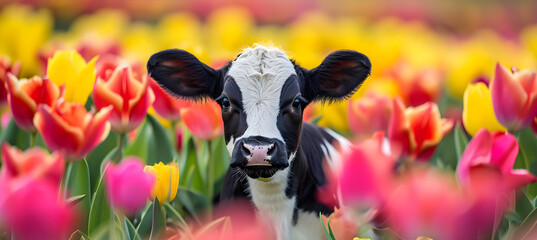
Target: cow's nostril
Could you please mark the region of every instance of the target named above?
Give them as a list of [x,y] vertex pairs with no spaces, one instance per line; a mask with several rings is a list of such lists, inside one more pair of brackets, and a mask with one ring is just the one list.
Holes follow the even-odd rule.
[[268,149],[267,154],[267,156],[272,156],[275,151],[275,145],[273,144],[271,144]]
[[242,143],[242,147],[241,149],[244,156],[248,156],[252,154],[250,150],[250,146],[245,143]]

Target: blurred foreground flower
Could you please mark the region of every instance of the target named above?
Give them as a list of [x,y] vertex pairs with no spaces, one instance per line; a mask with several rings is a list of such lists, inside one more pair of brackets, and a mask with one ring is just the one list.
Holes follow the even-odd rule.
[[144,207],[151,195],[151,191],[155,181],[154,175],[144,172],[144,166],[139,158],[131,157],[125,159],[117,166],[112,163],[106,168],[105,179],[107,194],[111,204],[114,208],[127,215],[131,216]]
[[98,110],[108,106],[112,106],[112,112],[110,116],[110,122],[112,126],[112,130],[119,133],[126,133],[136,128],[142,122],[146,115],[148,107],[152,104],[155,98],[154,94],[148,87],[148,80],[145,75],[139,79],[135,78],[134,74],[131,68],[127,66],[121,66],[116,68],[108,80],[98,79],[93,90],[93,100]]
[[383,96],[369,95],[358,100],[350,100],[348,104],[348,120],[350,128],[355,135],[360,136],[371,136],[374,132],[381,131],[386,132],[388,129],[393,109],[393,106],[391,98]]
[[393,99],[393,112],[388,133],[388,137],[393,151],[402,157],[410,157],[422,161],[429,160],[438,145],[442,139],[453,127],[453,122],[447,119],[441,118],[438,107],[435,103],[429,102],[417,107],[410,107],[406,109],[400,99]]
[[492,103],[491,93],[488,86],[481,82],[469,85],[464,92],[463,109],[463,123],[466,130],[472,136],[476,134],[481,128],[485,128],[491,131],[507,131],[498,121],[495,116]]
[[28,79],[23,79],[17,80],[15,76],[7,73],[6,85],[8,92],[8,101],[14,120],[21,129],[30,132],[36,131],[33,121],[38,105],[43,104],[49,106],[49,107],[54,105],[60,96],[60,89],[53,83],[47,79],[42,79],[38,76]]
[[63,157],[57,153],[50,155],[40,148],[32,148],[23,152],[16,147],[3,143],[2,146],[2,168],[0,172],[0,206],[2,203],[4,198],[11,192],[11,188],[17,186],[19,182],[22,182],[24,178],[34,178],[49,182],[52,186],[59,186],[63,173],[64,164]]
[[58,185],[53,185],[48,182],[41,179],[34,179],[28,178],[26,181],[20,182],[18,187],[6,196],[5,204],[0,206],[0,217],[4,224],[6,230],[11,230],[13,235],[16,239],[21,239],[25,240],[38,239],[50,240],[67,238],[76,224],[75,219],[75,214],[69,205],[58,201]]
[[332,214],[328,217],[322,216],[326,229],[328,229],[328,221],[332,230],[336,239],[351,239],[356,236],[358,231],[358,227],[355,221],[349,216],[350,210],[345,208],[341,209],[336,208]]
[[18,75],[20,68],[20,61],[15,62],[17,63],[12,64],[10,60],[7,56],[4,56],[0,55],[0,108],[1,108],[7,104],[7,86],[5,86],[5,83],[8,77],[8,73],[10,73],[16,76]]
[[179,173],[178,164],[175,162],[165,165],[161,162],[152,166],[145,166],[144,171],[150,173],[156,177],[156,181],[152,189],[151,194],[151,200],[153,201],[156,197],[159,201],[161,205],[174,199],[177,193],[179,181]]
[[530,124],[537,114],[537,76],[535,71],[526,70],[512,73],[503,66],[497,63],[494,78],[490,85],[493,109],[497,120],[505,127],[509,130],[520,130],[525,128]]
[[180,113],[181,109],[189,107],[191,103],[185,100],[179,98],[175,98],[166,93],[151,77],[150,80],[150,86],[155,95],[155,100],[153,106],[154,110],[162,117],[168,120],[173,121],[178,121],[182,118]]
[[457,173],[462,182],[466,184],[472,184],[472,180],[471,176],[473,171],[484,171],[485,168],[493,173],[499,173],[501,186],[494,185],[495,191],[508,193],[521,186],[537,181],[537,177],[533,176],[527,169],[513,169],[514,164],[519,150],[518,144],[514,136],[509,133],[498,132],[492,133],[485,129],[481,129],[469,143],[462,157],[458,166]]
[[71,51],[56,51],[53,57],[48,60],[47,71],[47,77],[58,86],[65,85],[65,99],[69,102],[73,102],[85,104],[92,90],[96,78],[95,67],[96,57],[87,63],[78,52],[73,50]]
[[107,120],[113,107],[105,107],[95,114],[91,111],[89,112],[79,103],[74,103],[66,102],[61,97],[53,108],[46,105],[39,105],[38,110],[34,119],[34,123],[37,129],[47,146],[52,151],[63,151],[69,161],[78,160],[84,157],[108,136],[110,125]]
[[206,102],[199,103],[193,103],[190,107],[182,109],[180,112],[181,118],[184,122],[187,127],[192,133],[197,138],[205,140],[212,140],[217,138],[222,135],[224,130],[223,125],[220,106],[216,102],[207,100]]

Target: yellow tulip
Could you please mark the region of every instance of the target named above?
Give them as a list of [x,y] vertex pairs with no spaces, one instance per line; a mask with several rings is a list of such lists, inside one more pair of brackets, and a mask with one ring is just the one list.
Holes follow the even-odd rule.
[[95,80],[96,79],[95,64],[97,57],[94,58],[87,63],[85,61],[79,53],[73,50],[74,51],[59,51],[55,52],[54,56],[48,60],[47,73],[48,78],[57,85],[60,86],[65,85],[65,99],[69,102],[77,102],[84,105],[92,91]]
[[167,201],[171,201],[176,197],[179,181],[179,171],[177,162],[170,163],[166,165],[160,162],[152,166],[146,166],[143,171],[153,174],[157,179],[154,186],[152,190],[152,201],[156,197],[159,201],[161,205]]
[[464,126],[469,134],[474,135],[482,128],[487,128],[490,132],[499,131],[507,131],[498,121],[494,113],[492,104],[491,93],[487,86],[481,82],[477,83],[468,85],[464,93],[463,119]]

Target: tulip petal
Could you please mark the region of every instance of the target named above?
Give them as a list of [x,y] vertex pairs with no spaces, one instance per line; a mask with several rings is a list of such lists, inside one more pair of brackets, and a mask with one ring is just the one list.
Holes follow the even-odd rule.
[[489,163],[490,159],[491,150],[493,143],[493,139],[491,133],[486,129],[481,129],[474,137],[467,146],[458,164],[457,173],[459,177],[463,181],[468,181],[470,177],[470,171],[471,167],[480,164],[485,164]]
[[81,129],[73,127],[66,123],[62,118],[52,111],[51,107],[44,105],[39,105],[36,115],[34,118],[34,124],[45,142],[48,148],[54,151],[59,150],[63,150],[69,153],[74,153],[78,151],[79,147],[83,142],[83,133]]
[[89,123],[84,130],[84,142],[81,146],[80,150],[78,151],[78,155],[82,157],[86,155],[93,149],[103,141],[107,138],[110,130],[110,123],[107,121],[110,115],[112,109],[112,105],[107,107],[103,108],[92,117]]
[[531,183],[537,182],[537,177],[531,174],[528,170],[524,169],[515,169],[510,172],[510,173],[506,175],[505,179],[506,191],[510,191],[519,187],[524,186]]
[[99,57],[95,57],[87,63],[79,72],[78,79],[71,79],[71,81],[66,84],[66,99],[71,102],[75,102],[85,104],[88,98],[91,93],[96,79],[95,64],[98,58]]
[[510,73],[508,69],[497,63],[494,78],[490,85],[490,90],[492,98],[492,103],[495,115],[497,119],[501,124],[509,129],[513,129],[517,128],[519,124],[518,119],[519,113],[523,112],[524,105],[528,96],[519,82],[515,80],[513,74]]
[[390,125],[388,133],[388,137],[392,146],[394,152],[400,152],[404,155],[409,155],[412,151],[416,149],[417,144],[411,129],[409,119],[406,117],[404,105],[400,99],[393,99],[393,111]]
[[29,81],[33,80],[17,80],[16,77],[9,73],[6,81],[6,85],[8,92],[8,102],[14,119],[18,126],[26,131],[32,132],[36,130],[33,123],[33,119],[37,106],[33,99],[27,94],[20,89],[23,84],[29,84],[33,85],[35,84]]
[[475,135],[481,128],[485,128],[492,132],[499,131],[507,131],[496,119],[492,104],[491,93],[484,83],[479,82],[479,83],[468,85],[464,93],[463,105],[464,103],[463,112],[463,123],[465,128],[471,136]]
[[491,150],[491,164],[492,164],[499,168],[502,174],[508,174],[512,169],[516,159],[519,149],[519,147],[516,138],[512,134],[508,133],[496,133],[493,137],[494,139]]

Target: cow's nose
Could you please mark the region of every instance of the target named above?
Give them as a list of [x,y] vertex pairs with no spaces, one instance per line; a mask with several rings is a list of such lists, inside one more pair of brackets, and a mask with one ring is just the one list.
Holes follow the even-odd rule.
[[242,142],[242,151],[248,162],[246,166],[271,166],[270,161],[273,156],[275,147],[274,143],[268,144],[262,144]]

